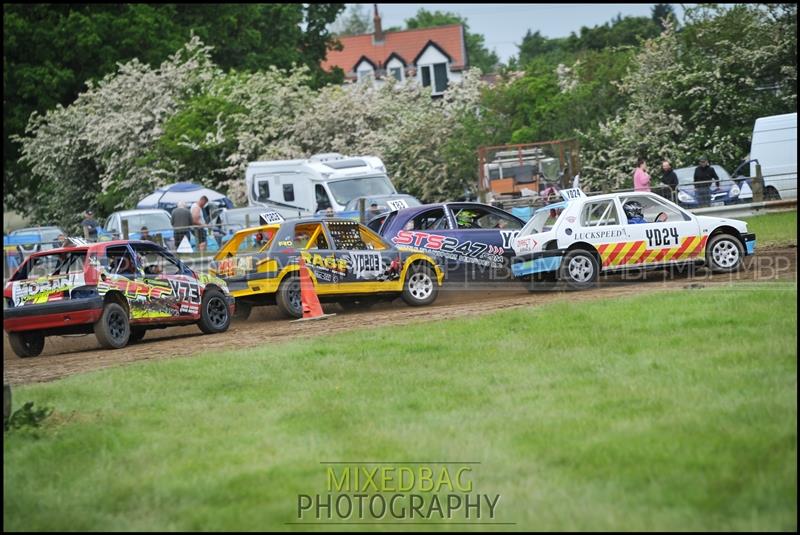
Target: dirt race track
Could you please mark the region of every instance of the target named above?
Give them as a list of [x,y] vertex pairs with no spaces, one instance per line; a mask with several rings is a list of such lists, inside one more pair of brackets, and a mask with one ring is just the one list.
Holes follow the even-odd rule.
[[444,289],[433,307],[411,308],[400,300],[379,304],[365,311],[343,312],[337,304],[324,304],[324,310],[337,316],[321,321],[291,323],[279,316],[275,307],[256,308],[247,321],[234,321],[228,332],[218,335],[202,335],[196,325],[149,331],[143,341],[119,350],[101,350],[93,335],[47,338],[43,354],[33,359],[19,359],[12,351],[4,333],[4,382],[14,384],[49,381],[74,374],[138,361],[188,356],[211,351],[222,351],[268,345],[277,342],[374,326],[396,325],[480,314],[505,309],[536,306],[566,300],[572,302],[664,291],[674,291],[703,287],[735,286],[747,282],[776,280],[797,284],[796,247],[767,248],[746,259],[745,267],[739,273],[711,275],[701,267],[693,277],[660,270],[625,278],[619,276],[603,278],[596,289],[580,292],[545,291],[529,293],[523,285],[505,283],[491,290]]

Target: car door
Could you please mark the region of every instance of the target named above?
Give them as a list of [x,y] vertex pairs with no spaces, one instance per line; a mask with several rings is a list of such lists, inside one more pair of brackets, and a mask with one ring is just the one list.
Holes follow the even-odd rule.
[[490,206],[471,203],[451,203],[446,205],[449,212],[449,216],[454,230],[448,233],[459,242],[454,245],[454,250],[464,267],[464,278],[466,282],[494,282],[511,280],[512,276],[510,265],[514,254],[512,242],[524,225],[522,221],[508,213]]
[[[697,220],[673,204],[655,195],[631,194],[618,197],[617,201],[628,238],[626,245],[616,253],[611,263],[613,267],[638,266],[652,266],[693,261],[704,256],[706,237],[701,234]],[[625,215],[625,203],[637,203],[641,206],[644,223],[631,223]]]
[[201,297],[201,290],[198,282],[192,273],[185,269],[183,265],[159,246],[150,244],[137,243],[132,245],[137,261],[137,272],[146,291],[145,311],[140,319],[144,321],[165,321],[179,320],[198,317],[200,313]]
[[384,240],[364,226],[354,221],[326,221],[325,225],[331,238],[337,265],[346,268],[345,275],[339,279],[337,293],[367,293],[396,290],[399,284],[400,268],[400,256],[397,250],[390,247]]
[[[390,213],[381,229],[388,240],[400,249],[421,251],[431,256],[437,263],[445,274],[445,280],[450,284],[464,284],[466,275],[466,265],[459,260],[459,255],[455,250],[459,243],[452,226],[451,215],[444,204],[419,211],[412,211],[407,214],[394,212]],[[396,229],[388,233],[384,230],[387,226]],[[399,217],[407,218],[404,223]],[[401,223],[403,228],[397,229]]]
[[329,236],[323,224],[319,221],[306,223],[297,222],[294,227],[292,235],[292,248],[299,250],[307,268],[313,273],[317,283],[316,290],[321,295],[335,293],[338,284],[346,274],[346,268],[343,262],[337,262]]

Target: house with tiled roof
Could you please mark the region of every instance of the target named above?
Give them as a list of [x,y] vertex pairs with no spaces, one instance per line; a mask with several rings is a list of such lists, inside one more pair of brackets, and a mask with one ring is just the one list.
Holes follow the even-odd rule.
[[415,81],[424,86],[430,86],[434,96],[442,95],[449,84],[460,81],[468,63],[463,25],[457,24],[420,29],[386,32],[382,30],[381,21],[376,4],[374,18],[374,33],[340,37],[341,50],[330,50],[321,68],[330,72],[335,66],[344,70],[346,81],[379,84],[389,76],[401,82]]

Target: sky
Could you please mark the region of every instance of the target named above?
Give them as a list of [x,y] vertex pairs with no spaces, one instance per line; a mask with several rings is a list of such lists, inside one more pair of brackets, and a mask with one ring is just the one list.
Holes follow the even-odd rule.
[[[606,23],[617,15],[650,16],[652,4],[496,4],[378,4],[384,29],[394,26],[405,27],[404,20],[410,18],[423,6],[430,11],[450,11],[461,15],[467,19],[471,32],[484,35],[487,48],[495,50],[502,62],[507,62],[510,57],[518,54],[518,46],[527,30],[540,31],[542,35],[552,38],[568,36],[572,32],[578,32],[582,26],[593,26]],[[672,4],[678,20],[682,20],[683,10],[679,4]],[[361,4],[369,7],[372,13],[372,4]]]

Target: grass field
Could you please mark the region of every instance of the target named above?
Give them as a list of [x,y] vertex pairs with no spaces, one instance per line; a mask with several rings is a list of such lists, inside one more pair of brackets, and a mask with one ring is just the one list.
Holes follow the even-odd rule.
[[744,219],[748,224],[748,231],[756,233],[758,246],[796,244],[797,240],[797,210],[760,215]]
[[360,331],[239,352],[136,364],[14,390],[15,406],[29,400],[57,409],[40,430],[6,432],[4,443],[4,530],[313,530],[338,526],[294,526],[297,495],[325,492],[324,461],[474,461],[474,491],[501,495],[495,520],[514,524],[484,528],[519,530],[791,530],[797,529],[797,294],[795,285],[741,284],[736,289],[676,291],[602,302],[566,303],[462,319]]

